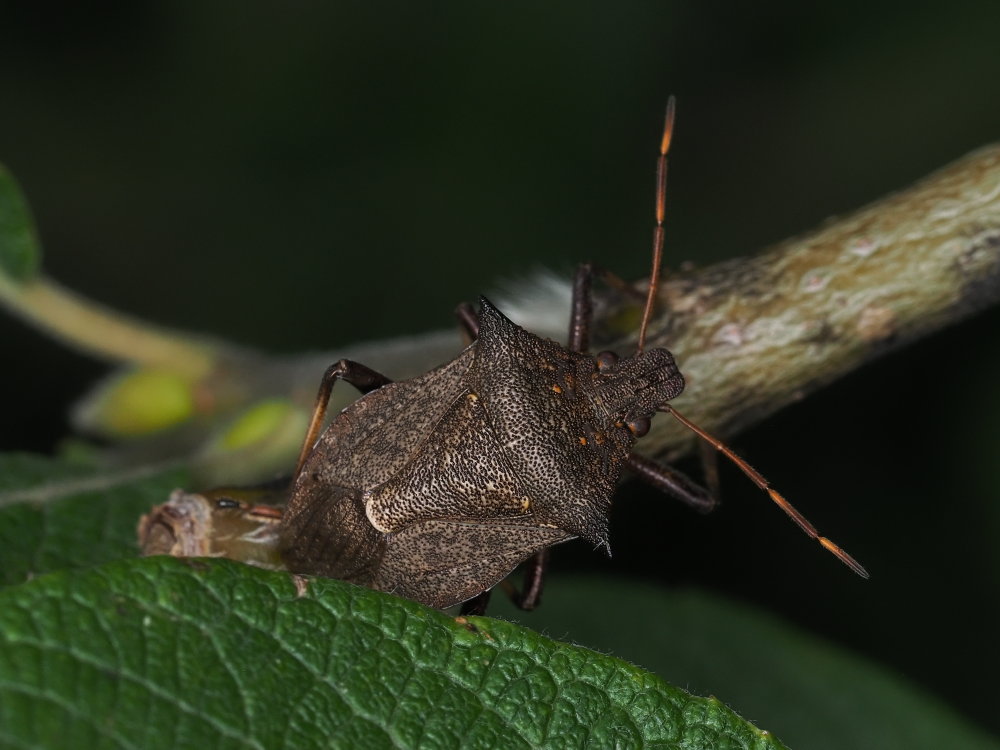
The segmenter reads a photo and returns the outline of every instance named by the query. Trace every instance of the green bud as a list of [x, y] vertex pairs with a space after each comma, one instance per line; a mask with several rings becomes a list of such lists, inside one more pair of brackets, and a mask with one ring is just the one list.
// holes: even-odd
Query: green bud
[[76, 416], [78, 422], [86, 428], [114, 438], [131, 438], [143, 436], [175, 426], [191, 418], [195, 413], [194, 383], [177, 373], [155, 369], [143, 368], [112, 376], [94, 396], [81, 406]]
[[[300, 409], [286, 399], [275, 398], [259, 402], [238, 416], [218, 438], [216, 444], [219, 449], [229, 452], [238, 451], [266, 439], [272, 438], [278, 433], [287, 428], [286, 421], [302, 413]], [[296, 426], [302, 423], [301, 420], [294, 420]], [[299, 431], [293, 428], [294, 433]]]
[[309, 413], [288, 399], [274, 398], [258, 402], [240, 414], [215, 436], [202, 450], [196, 462], [198, 479], [206, 485], [233, 484], [244, 485], [271, 479], [276, 476], [291, 471], [308, 427]]

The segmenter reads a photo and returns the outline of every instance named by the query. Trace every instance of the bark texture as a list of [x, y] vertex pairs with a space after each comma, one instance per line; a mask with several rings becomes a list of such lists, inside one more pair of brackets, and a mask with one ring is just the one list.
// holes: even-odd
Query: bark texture
[[[788, 240], [760, 254], [676, 274], [663, 283], [660, 293], [662, 311], [649, 344], [673, 350], [688, 383], [685, 392], [675, 403], [682, 412], [706, 428], [730, 436], [882, 354], [963, 319], [1000, 299], [1000, 145], [978, 150], [913, 185], [808, 234]], [[659, 418], [654, 432], [639, 445], [646, 452], [675, 457], [693, 446], [694, 436], [671, 419]]]

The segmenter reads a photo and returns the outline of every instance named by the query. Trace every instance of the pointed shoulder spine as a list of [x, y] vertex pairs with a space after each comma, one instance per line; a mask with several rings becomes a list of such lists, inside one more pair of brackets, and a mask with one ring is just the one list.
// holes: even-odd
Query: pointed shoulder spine
[[485, 297], [480, 295], [479, 301], [480, 307], [479, 312], [480, 338], [490, 339], [502, 334], [520, 332], [524, 330], [512, 321]]

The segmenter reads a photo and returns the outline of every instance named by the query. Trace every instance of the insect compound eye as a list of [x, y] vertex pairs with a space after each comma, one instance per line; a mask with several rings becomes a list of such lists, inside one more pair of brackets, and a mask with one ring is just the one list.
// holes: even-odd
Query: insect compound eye
[[602, 351], [596, 355], [596, 360], [599, 371], [605, 371], [615, 366], [620, 358], [612, 351]]
[[629, 430], [637, 437], [643, 437], [649, 432], [651, 424], [650, 418], [642, 417], [637, 419], [631, 420], [627, 423]]

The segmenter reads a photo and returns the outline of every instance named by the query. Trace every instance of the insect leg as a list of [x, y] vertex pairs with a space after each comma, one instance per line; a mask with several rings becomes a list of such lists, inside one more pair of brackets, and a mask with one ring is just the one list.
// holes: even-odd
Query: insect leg
[[492, 588], [484, 591], [472, 598], [462, 603], [460, 610], [460, 616], [481, 616], [485, 614], [491, 596]]
[[718, 458], [719, 454], [712, 445], [703, 440], [699, 442], [699, 455], [704, 483], [708, 490], [709, 494], [717, 500], [721, 497], [721, 487], [719, 473], [719, 465]]
[[[514, 605], [520, 609], [527, 611], [533, 610], [540, 604], [549, 560], [549, 552], [547, 548], [535, 553], [526, 561], [521, 591], [507, 579], [501, 581], [499, 585]], [[461, 614], [484, 614], [491, 591], [486, 591], [462, 605]]]
[[717, 506], [717, 501], [709, 491], [698, 485], [685, 475], [673, 468], [633, 453], [629, 458], [627, 464], [630, 470], [653, 487], [682, 501], [700, 512], [705, 513], [712, 511]]
[[[518, 591], [515, 585], [504, 579], [499, 585], [514, 605], [523, 610], [528, 611], [535, 609], [541, 602], [541, 598], [548, 561], [549, 553], [547, 547], [531, 556], [526, 563], [522, 590]], [[461, 604], [460, 616], [484, 615], [492, 593], [491, 589], [483, 592]]]
[[623, 297], [630, 297], [639, 302], [644, 302], [647, 296], [619, 276], [608, 270], [589, 262], [578, 266], [573, 280], [570, 324], [567, 348], [572, 351], [584, 353], [588, 351], [591, 325], [593, 318], [593, 300], [592, 287], [594, 277], [598, 278]]
[[548, 547], [536, 553], [528, 561], [524, 577], [521, 592], [508, 592], [514, 604], [521, 609], [528, 611], [535, 609], [540, 603], [549, 556]]
[[590, 330], [593, 314], [592, 282], [594, 274], [594, 266], [589, 263], [583, 263], [578, 267], [573, 279], [571, 311], [567, 348], [574, 352], [586, 352], [589, 348]]
[[462, 302], [455, 310], [455, 315], [458, 320], [460, 326], [470, 342], [478, 338], [479, 324], [476, 312], [472, 305], [466, 302]]
[[344, 380], [357, 388], [362, 394], [366, 394], [392, 382], [389, 378], [365, 366], [350, 360], [343, 359], [329, 367], [322, 378], [309, 426], [300, 453], [293, 476], [298, 476], [320, 433], [334, 384], [338, 380]]

